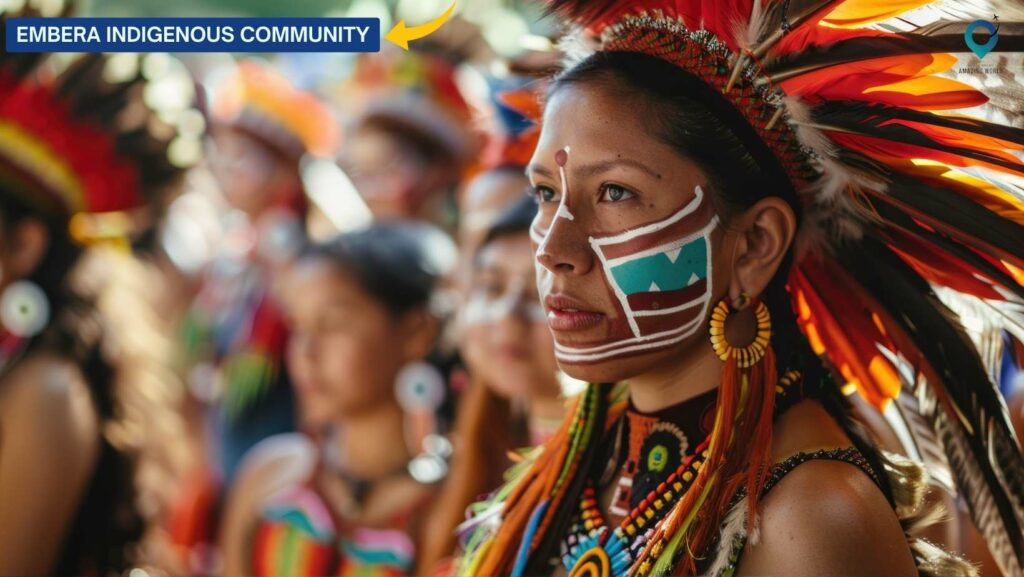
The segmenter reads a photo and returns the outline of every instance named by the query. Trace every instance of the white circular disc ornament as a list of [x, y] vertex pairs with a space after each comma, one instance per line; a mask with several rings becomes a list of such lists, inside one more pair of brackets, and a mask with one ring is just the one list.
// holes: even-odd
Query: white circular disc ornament
[[26, 280], [19, 280], [11, 283], [0, 296], [0, 323], [11, 333], [19, 337], [26, 338], [34, 336], [43, 330], [49, 321], [50, 313], [49, 303], [44, 292], [36, 284]]
[[426, 362], [416, 362], [403, 367], [396, 378], [396, 396], [401, 407], [407, 412], [426, 411], [436, 410], [443, 403], [445, 395], [445, 383], [444, 378], [438, 369]]

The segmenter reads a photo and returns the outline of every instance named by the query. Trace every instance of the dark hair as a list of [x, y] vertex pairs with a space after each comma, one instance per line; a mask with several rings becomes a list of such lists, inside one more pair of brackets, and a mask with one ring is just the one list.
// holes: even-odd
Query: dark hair
[[490, 243], [499, 238], [528, 232], [537, 213], [538, 207], [537, 202], [529, 197], [525, 197], [516, 201], [502, 211], [489, 229], [477, 252]]
[[367, 116], [361, 123], [360, 128], [379, 131], [395, 139], [402, 152], [409, 156], [408, 161], [417, 162], [424, 166], [435, 164], [454, 167], [459, 165], [460, 159], [452, 144], [414, 122], [404, 119], [397, 115], [380, 113]]
[[[66, 218], [59, 216], [44, 217], [18, 200], [16, 196], [0, 190], [4, 202], [0, 214], [0, 235], [9, 236], [12, 229], [29, 219], [37, 219], [45, 225], [48, 233], [48, 246], [40, 264], [26, 279], [37, 285], [46, 296], [50, 307], [50, 319], [44, 330], [30, 340], [27, 346], [29, 351], [46, 349], [71, 359], [81, 370], [103, 429], [106, 423], [120, 417], [119, 405], [114, 389], [115, 369], [102, 353], [103, 327], [93, 302], [79, 294], [69, 285], [68, 277], [84, 251], [69, 238]], [[142, 519], [135, 509], [134, 457], [114, 447], [101, 435], [101, 450], [93, 474], [65, 536], [55, 567], [56, 574], [106, 573], [125, 570], [131, 562], [129, 547], [142, 536]]]
[[454, 254], [454, 248], [446, 235], [431, 225], [408, 221], [394, 221], [375, 224], [365, 229], [341, 234], [326, 242], [309, 245], [299, 258], [324, 258], [353, 276], [362, 289], [396, 315], [428, 305], [440, 278], [450, 270], [449, 253]]

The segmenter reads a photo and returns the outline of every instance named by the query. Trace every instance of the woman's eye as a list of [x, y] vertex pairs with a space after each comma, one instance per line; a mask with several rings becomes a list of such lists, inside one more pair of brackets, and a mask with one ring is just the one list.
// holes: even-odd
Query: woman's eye
[[619, 202], [633, 198], [637, 195], [634, 193], [618, 185], [612, 184], [604, 184], [601, 189], [600, 202]]
[[601, 192], [599, 200], [601, 202], [619, 202], [633, 198], [637, 195], [634, 193], [621, 186], [614, 184], [604, 184], [601, 188]]
[[489, 282], [481, 285], [481, 291], [487, 298], [492, 299], [499, 297], [503, 293], [504, 287], [496, 282]]
[[334, 313], [327, 313], [318, 318], [316, 324], [316, 333], [327, 333], [334, 332], [347, 327], [346, 319], [341, 315]]
[[555, 202], [557, 198], [557, 194], [552, 188], [542, 185], [538, 185], [533, 187], [534, 194], [539, 203]]

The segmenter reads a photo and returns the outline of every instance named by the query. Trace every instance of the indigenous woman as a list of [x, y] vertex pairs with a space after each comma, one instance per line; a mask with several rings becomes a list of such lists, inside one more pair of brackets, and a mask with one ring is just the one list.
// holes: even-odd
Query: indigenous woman
[[451, 242], [438, 230], [423, 225], [397, 222], [343, 235], [305, 250], [288, 276], [285, 302], [291, 333], [288, 349], [288, 366], [298, 394], [300, 416], [309, 433], [273, 436], [251, 450], [229, 497], [223, 535], [226, 575], [289, 576], [358, 575], [407, 575], [414, 570], [422, 516], [435, 494], [438, 478], [415, 432], [415, 419], [409, 419], [409, 396], [418, 397], [433, 409], [444, 392], [439, 375], [430, 376], [422, 361], [433, 348], [439, 325], [429, 306], [434, 289], [445, 270], [435, 257], [439, 242]]
[[511, 465], [509, 455], [522, 448], [542, 444], [556, 431], [565, 413], [551, 339], [542, 305], [536, 293], [532, 254], [528, 232], [536, 212], [536, 202], [523, 197], [506, 214], [500, 216], [487, 235], [474, 260], [468, 300], [462, 313], [461, 352], [472, 381], [460, 406], [454, 434], [455, 450], [451, 472], [439, 500], [440, 505], [432, 519], [426, 547], [426, 568], [430, 569], [454, 550], [456, 527], [464, 521], [467, 506], [501, 482], [504, 471]]
[[[0, 58], [0, 571], [5, 575], [119, 575], [132, 565], [132, 546], [142, 532], [141, 519], [134, 509], [134, 461], [112, 433], [122, 424], [123, 406], [115, 385], [115, 366], [105, 355], [109, 346], [95, 303], [80, 291], [76, 268], [84, 251], [78, 231], [94, 214], [141, 208], [145, 199], [159, 198], [180, 172], [168, 159], [168, 142], [177, 132], [159, 121], [142, 102], [142, 76], [112, 82], [105, 57], [93, 54], [76, 60], [56, 78], [48, 60], [38, 54], [3, 54]], [[169, 130], [161, 138], [149, 129], [155, 127]]]
[[957, 58], [936, 52], [963, 47], [963, 27], [944, 34], [890, 34], [868, 26], [925, 2], [887, 4], [853, 1], [731, 2], [556, 2], [554, 9], [586, 28], [570, 52], [579, 56], [554, 81], [545, 107], [542, 136], [528, 171], [541, 207], [532, 229], [540, 287], [561, 368], [571, 376], [591, 382], [559, 432], [486, 502], [481, 503], [458, 570], [464, 575], [895, 575], [971, 573], [968, 565], [913, 537], [920, 515], [922, 469], [912, 461], [883, 456], [850, 419], [842, 389], [854, 388], [880, 408], [901, 391], [919, 401], [904, 423], [915, 456], [944, 459], [1003, 572], [1020, 575], [1024, 553], [1024, 465], [999, 395], [978, 352], [933, 287], [948, 288], [956, 297], [994, 303], [990, 314], [1004, 326], [1021, 326], [1004, 302], [1020, 303], [1023, 292], [1024, 203], [1018, 193], [1024, 131], [971, 116], [988, 114], [985, 95], [965, 85], [931, 75], [954, 66]]

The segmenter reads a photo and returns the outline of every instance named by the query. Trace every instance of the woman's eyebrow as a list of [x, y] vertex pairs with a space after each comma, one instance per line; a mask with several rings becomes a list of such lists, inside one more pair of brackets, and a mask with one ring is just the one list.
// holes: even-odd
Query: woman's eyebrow
[[526, 168], [524, 172], [527, 177], [535, 173], [548, 178], [554, 178], [554, 173], [545, 167], [541, 165], [534, 163], [530, 163]]
[[647, 174], [653, 178], [660, 179], [662, 175], [640, 162], [632, 159], [624, 158], [617, 158], [617, 159], [602, 161], [584, 165], [573, 168], [573, 172], [580, 177], [587, 178], [606, 172], [618, 166], [627, 166], [641, 171]]
[[[627, 166], [641, 171], [656, 179], [661, 179], [662, 175], [641, 162], [636, 160], [625, 158], [619, 158], [573, 167], [571, 161], [569, 167], [577, 177], [584, 178], [592, 177], [608, 171], [620, 166]], [[547, 168], [539, 164], [531, 163], [525, 170], [526, 175], [537, 174], [549, 178], [554, 178], [554, 173]]]

